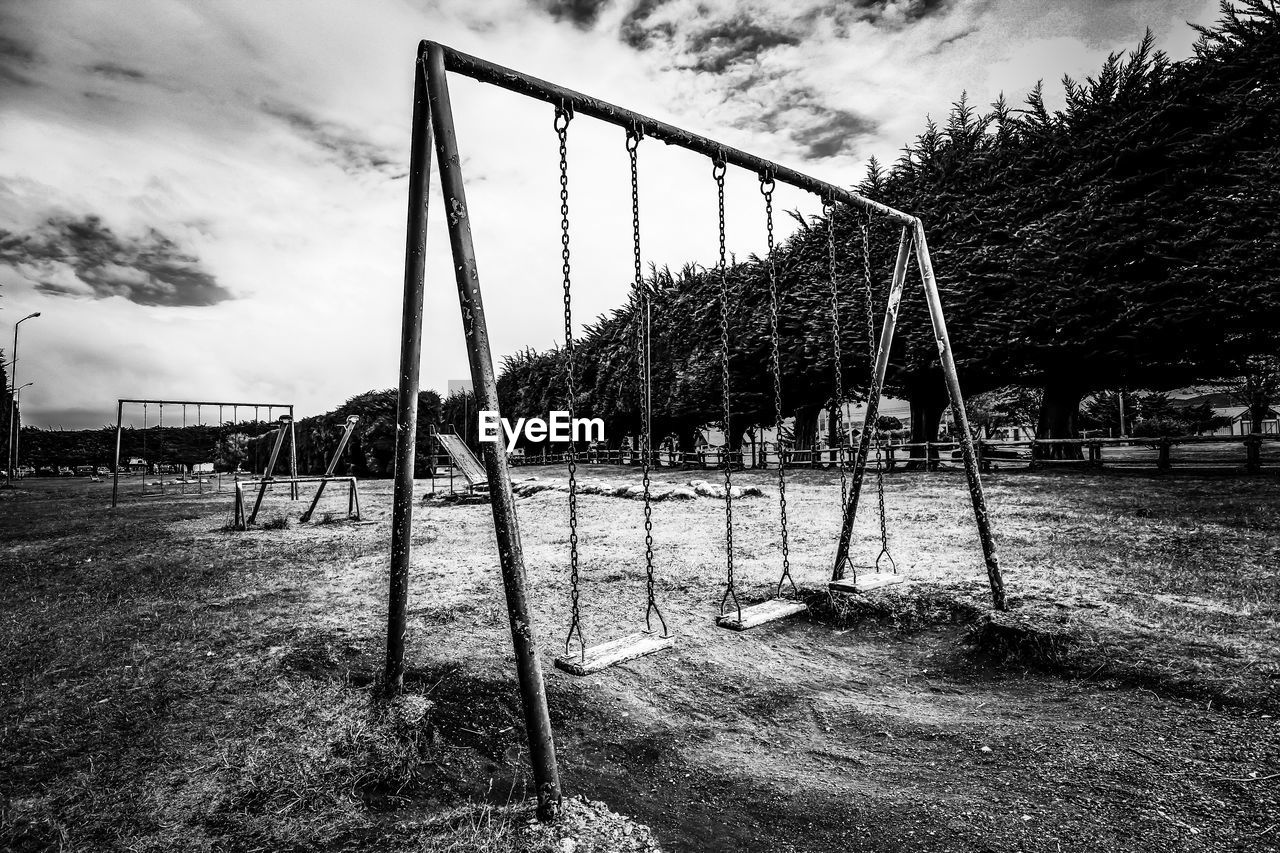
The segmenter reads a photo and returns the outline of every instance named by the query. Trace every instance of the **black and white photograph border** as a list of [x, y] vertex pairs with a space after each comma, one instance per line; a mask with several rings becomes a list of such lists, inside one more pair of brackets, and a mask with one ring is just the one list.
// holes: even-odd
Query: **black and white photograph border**
[[0, 499], [0, 849], [19, 851], [968, 851], [1280, 851], [1280, 281], [1280, 8], [1271, 0], [978, 0], [773, 4], [749, 0], [643, 0], [221, 4], [0, 3], [0, 309], [4, 467]]

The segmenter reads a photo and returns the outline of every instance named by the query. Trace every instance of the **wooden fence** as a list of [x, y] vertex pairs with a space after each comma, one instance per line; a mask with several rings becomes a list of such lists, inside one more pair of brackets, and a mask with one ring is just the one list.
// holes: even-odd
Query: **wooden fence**
[[[1280, 435], [1249, 435], [1241, 436], [1188, 436], [1149, 438], [1036, 439], [1016, 441], [982, 440], [975, 442], [982, 470], [1060, 467], [1095, 469], [1168, 471], [1172, 470], [1253, 473], [1280, 471]], [[872, 462], [879, 461], [886, 470], [901, 470], [908, 465], [929, 470], [947, 469], [961, 465], [958, 441], [904, 442], [885, 441], [873, 445]], [[788, 468], [836, 469], [839, 461], [838, 449], [787, 450], [770, 443], [748, 445], [735, 454], [734, 466], [741, 469], [777, 469], [781, 458]], [[663, 450], [653, 452], [654, 468], [715, 470], [721, 466], [722, 447], [707, 447], [691, 453]], [[630, 449], [587, 448], [576, 453], [576, 462], [581, 465], [639, 466], [639, 455]], [[511, 466], [566, 465], [568, 452], [545, 452], [509, 455]], [[439, 470], [449, 467], [446, 457], [438, 460]], [[846, 448], [847, 458], [852, 462], [854, 448]]]

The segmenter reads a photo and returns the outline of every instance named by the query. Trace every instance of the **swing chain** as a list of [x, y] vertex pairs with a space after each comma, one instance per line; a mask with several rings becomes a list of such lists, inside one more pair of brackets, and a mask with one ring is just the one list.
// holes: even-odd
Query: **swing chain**
[[626, 131], [626, 149], [629, 155], [632, 213], [634, 285], [641, 301], [638, 307], [643, 310], [643, 316], [638, 315], [637, 357], [641, 400], [641, 436], [644, 528], [645, 532], [646, 594], [646, 631], [653, 633], [652, 618], [655, 614], [661, 623], [662, 637], [669, 637], [669, 632], [665, 618], [656, 602], [651, 493], [651, 367], [649, 353], [649, 327], [648, 322], [650, 295], [644, 286], [641, 247], [640, 218], [638, 179], [638, 149], [643, 133], [638, 124], [634, 124]]
[[727, 263], [725, 209], [725, 183], [726, 165], [721, 153], [713, 163], [712, 174], [717, 186], [718, 216], [718, 256], [721, 362], [721, 376], [723, 411], [723, 445], [721, 459], [723, 469], [725, 493], [725, 538], [727, 561], [727, 583], [720, 605], [720, 615], [724, 616], [727, 603], [731, 600], [736, 611], [738, 623], [742, 622], [742, 608], [736, 592], [734, 574], [732, 469], [730, 412], [731, 408], [729, 356], [729, 334]]
[[890, 552], [889, 547], [885, 509], [884, 470], [882, 461], [877, 456], [877, 467], [876, 472], [881, 549], [874, 564], [875, 572], [879, 573], [881, 560], [887, 557], [893, 574], [897, 574], [896, 562]]
[[870, 251], [870, 231], [871, 217], [868, 212], [861, 224], [862, 248], [862, 256], [864, 276], [864, 305], [868, 344], [868, 352], [872, 367], [873, 385], [874, 383], [874, 367], [878, 352], [878, 346], [875, 338], [874, 305], [873, 287]]
[[834, 416], [832, 420], [836, 444], [836, 463], [839, 469], [842, 507], [847, 503], [848, 486], [847, 471], [847, 455], [844, 443], [841, 438], [845, 399], [843, 386], [841, 336], [836, 263], [836, 249], [834, 228], [835, 208], [834, 199], [824, 199], [823, 212], [827, 219], [827, 241], [832, 321], [832, 336], [834, 395]]
[[[553, 125], [558, 138], [563, 291], [566, 366], [567, 404], [569, 422], [573, 423], [576, 396], [574, 347], [572, 321], [569, 205], [567, 151], [567, 130], [573, 115], [571, 107], [562, 102], [556, 107]], [[565, 641], [565, 654], [569, 654], [575, 633], [579, 641], [581, 659], [585, 660], [586, 642], [581, 629], [579, 595], [579, 564], [577, 519], [576, 446], [571, 428], [568, 445], [568, 500], [569, 518], [571, 622]]]
[[781, 594], [784, 582], [790, 582], [792, 591], [798, 595], [798, 589], [790, 573], [786, 487], [786, 455], [782, 448], [783, 413], [779, 343], [779, 319], [773, 212], [773, 195], [775, 184], [772, 170], [767, 170], [759, 174], [760, 190], [765, 200], [768, 255], [767, 253], [770, 300], [771, 358], [779, 469], [778, 487], [779, 493], [781, 547], [782, 553], [782, 571], [777, 584], [777, 593]]
[[[872, 383], [868, 390], [868, 396], [875, 392], [875, 364], [878, 354], [878, 344], [875, 338], [874, 305], [870, 251], [870, 231], [872, 219], [868, 211], [861, 224], [863, 269], [864, 273], [864, 302], [869, 358], [872, 365]], [[881, 560], [887, 557], [893, 573], [897, 574], [896, 562], [890, 552], [889, 546], [885, 508], [884, 471], [881, 449], [877, 440], [876, 453], [876, 481], [881, 549], [873, 566], [875, 572], [879, 573]], [[868, 428], [876, 430], [876, 424], [871, 424]]]

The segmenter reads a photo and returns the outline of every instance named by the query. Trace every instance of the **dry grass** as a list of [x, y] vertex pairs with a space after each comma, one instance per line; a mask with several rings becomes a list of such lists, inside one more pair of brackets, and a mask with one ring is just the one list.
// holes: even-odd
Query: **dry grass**
[[[556, 850], [557, 838], [528, 831], [518, 706], [511, 695], [509, 649], [487, 505], [421, 505], [412, 586], [410, 700], [388, 709], [372, 700], [380, 656], [389, 511], [389, 483], [364, 484], [365, 517], [377, 523], [355, 526], [337, 509], [295, 524], [298, 509], [273, 496], [267, 518], [283, 521], [244, 534], [229, 531], [230, 494], [129, 502], [113, 515], [100, 485], [53, 481], [4, 498], [0, 542], [0, 848], [17, 850]], [[680, 636], [681, 652], [592, 682], [549, 681], [566, 764], [580, 786], [621, 769], [705, 778], [688, 791], [672, 786], [676, 811], [744, 781], [727, 774], [724, 754], [761, 761], [758, 740], [786, 742], [771, 725], [814, 726], [806, 702], [832, 715], [830, 725], [899, 728], [880, 772], [893, 775], [920, 764], [930, 747], [969, 737], [913, 716], [886, 700], [833, 694], [817, 700], [861, 643], [881, 643], [858, 626], [909, 638], [940, 626], [970, 623], [985, 609], [984, 576], [961, 480], [950, 474], [899, 474], [889, 479], [892, 543], [904, 571], [914, 579], [906, 590], [863, 602], [814, 596], [818, 626], [733, 644], [709, 625], [721, 590], [723, 520], [709, 498], [655, 505], [659, 582], [667, 616]], [[1056, 638], [1049, 647], [1012, 643], [998, 666], [1004, 673], [1048, 670], [1076, 681], [1139, 685], [1173, 698], [1192, 696], [1275, 713], [1280, 685], [1280, 485], [1272, 479], [1138, 478], [1088, 474], [995, 474], [986, 483], [1008, 586], [1017, 610]], [[605, 638], [639, 616], [643, 581], [637, 503], [596, 494], [583, 498], [584, 596], [589, 637]], [[519, 502], [536, 616], [545, 653], [555, 652], [566, 600], [562, 495], [545, 492]], [[838, 515], [832, 474], [800, 474], [790, 490], [793, 572], [811, 590], [825, 577]], [[776, 505], [770, 496], [738, 503], [739, 575], [748, 597], [766, 595], [777, 569]], [[875, 648], [871, 664], [905, 669], [904, 685], [924, 659], [935, 673], [965, 667], [967, 659], [896, 639]], [[1266, 739], [1230, 753], [1249, 767], [1275, 753]], [[799, 787], [807, 766], [770, 765], [761, 772]], [[733, 696], [738, 729], [725, 728], [716, 697]], [[858, 553], [872, 554], [874, 524], [859, 520]], [[660, 827], [673, 838], [698, 838], [690, 826]], [[814, 849], [842, 849], [836, 836], [813, 837]], [[740, 478], [770, 492], [772, 476], [753, 474]], [[942, 714], [917, 696], [910, 714]], [[848, 819], [894, 821], [891, 816], [851, 811]], [[728, 673], [748, 673], [756, 685], [741, 689]], [[949, 770], [934, 770], [933, 782], [950, 790]], [[662, 472], [669, 484], [706, 476]], [[857, 752], [857, 774], [866, 774], [870, 752]], [[1262, 821], [1273, 804], [1247, 801]], [[969, 674], [939, 689], [968, 690]], [[640, 796], [614, 808], [648, 808]]]

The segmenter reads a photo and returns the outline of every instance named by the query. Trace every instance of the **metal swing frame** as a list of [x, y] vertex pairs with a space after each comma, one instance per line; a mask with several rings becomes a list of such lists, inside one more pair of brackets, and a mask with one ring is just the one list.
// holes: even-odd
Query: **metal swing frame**
[[[240, 407], [257, 409], [266, 408], [270, 418], [270, 409], [284, 409], [292, 424], [294, 405], [287, 403], [154, 399], [148, 398], [117, 398], [117, 421], [115, 431], [115, 447], [112, 471], [112, 491], [111, 508], [118, 506], [120, 458], [122, 449], [123, 417], [123, 410], [126, 405], [140, 404], [144, 406], [159, 405], [183, 406], [185, 424], [185, 406], [196, 406], [198, 411], [204, 407], [218, 407], [220, 415], [225, 408], [231, 407], [235, 413]], [[290, 476], [297, 477], [296, 443], [291, 441]], [[296, 484], [292, 492], [292, 498], [297, 499]]]
[[[360, 417], [352, 414], [346, 418], [343, 431], [323, 475], [299, 478], [295, 473], [286, 478], [274, 478], [274, 469], [287, 434], [293, 448], [295, 433], [293, 419], [287, 415], [280, 418], [280, 423], [266, 469], [260, 478], [238, 481], [235, 486], [233, 529], [246, 531], [254, 524], [266, 493], [271, 486], [289, 484], [292, 498], [297, 499], [299, 484], [318, 484], [309, 506], [300, 517], [300, 523], [307, 523], [311, 518], [329, 482], [346, 483], [348, 492], [347, 513], [349, 519], [360, 521], [360, 507], [357, 477], [334, 474]], [[245, 512], [244, 489], [256, 490], [256, 495], [251, 511]]]
[[[430, 156], [433, 145], [437, 159], [469, 363], [478, 409], [499, 412], [496, 377], [482, 298], [447, 79], [449, 71], [615, 125], [807, 191], [833, 203], [846, 203], [901, 224], [903, 229], [876, 366], [866, 424], [873, 426], [910, 252], [915, 250], [958, 432], [977, 525], [997, 609], [1004, 606], [1003, 591], [974, 450], [922, 223], [915, 217], [838, 186], [624, 108], [463, 53], [431, 41], [421, 41], [416, 56], [409, 174], [405, 267], [388, 603], [387, 648], [383, 693], [393, 697], [403, 689], [413, 507], [413, 489], [421, 351]], [[529, 745], [539, 818], [552, 819], [559, 808], [560, 786], [541, 663], [529, 608], [523, 551], [505, 449], [501, 442], [485, 443], [483, 453]], [[850, 498], [845, 507], [835, 574], [848, 547], [871, 435], [864, 425]]]

